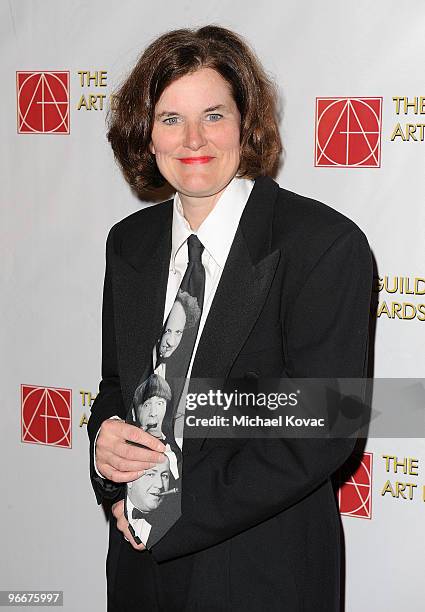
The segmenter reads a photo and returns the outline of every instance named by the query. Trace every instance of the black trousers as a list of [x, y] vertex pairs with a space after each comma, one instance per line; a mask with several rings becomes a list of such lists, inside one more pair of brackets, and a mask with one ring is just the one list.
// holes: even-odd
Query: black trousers
[[136, 551], [125, 539], [120, 545], [118, 556], [114, 564], [108, 556], [107, 565], [108, 593], [108, 612], [182, 612], [185, 608], [185, 604], [189, 587], [192, 563], [189, 556], [184, 564], [178, 562], [178, 569], [173, 561], [157, 564], [148, 551]]

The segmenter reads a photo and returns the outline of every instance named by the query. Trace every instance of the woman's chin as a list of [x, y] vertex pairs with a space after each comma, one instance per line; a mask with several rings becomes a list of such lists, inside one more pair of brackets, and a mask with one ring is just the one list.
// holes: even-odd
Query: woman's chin
[[180, 182], [176, 188], [178, 192], [190, 197], [206, 197], [214, 195], [223, 189], [222, 182], [212, 180], [207, 178], [198, 177], [194, 177]]

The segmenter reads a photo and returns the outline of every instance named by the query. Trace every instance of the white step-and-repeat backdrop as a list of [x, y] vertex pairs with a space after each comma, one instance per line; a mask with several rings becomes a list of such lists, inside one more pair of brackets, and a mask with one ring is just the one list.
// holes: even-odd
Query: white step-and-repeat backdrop
[[[234, 29], [249, 41], [281, 91], [283, 113], [281, 127], [286, 159], [277, 180], [282, 186], [323, 201], [352, 218], [367, 234], [376, 261], [374, 376], [392, 378], [419, 378], [425, 376], [425, 80], [425, 3], [416, 0], [403, 5], [393, 0], [312, 2], [289, 0], [254, 3], [238, 0], [211, 3], [128, 0], [120, 3], [99, 1], [1, 0], [1, 10], [1, 225], [3, 374], [1, 443], [2, 467], [0, 590], [64, 590], [64, 610], [105, 610], [105, 561], [108, 528], [101, 508], [97, 506], [88, 478], [88, 443], [86, 425], [100, 376], [100, 322], [105, 240], [110, 225], [144, 205], [133, 197], [115, 164], [105, 136], [105, 117], [111, 94], [148, 42], [167, 30], [215, 23]], [[345, 611], [422, 612], [424, 571], [425, 447], [422, 430], [414, 437], [373, 438], [368, 441], [358, 471], [340, 488], [339, 501], [345, 535], [346, 578]]]

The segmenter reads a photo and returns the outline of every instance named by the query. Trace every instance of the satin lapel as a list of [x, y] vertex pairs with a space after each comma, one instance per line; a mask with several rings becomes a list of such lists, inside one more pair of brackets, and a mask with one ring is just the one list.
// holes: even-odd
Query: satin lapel
[[142, 224], [140, 231], [140, 246], [132, 255], [120, 256], [115, 255], [112, 260], [113, 274], [114, 315], [120, 377], [123, 396], [127, 411], [131, 403], [135, 389], [150, 362], [153, 346], [160, 334], [162, 327], [171, 249], [172, 202], [168, 202], [168, 207], [162, 204], [163, 208], [159, 213], [154, 226], [149, 224], [149, 231], [145, 232]]
[[[201, 336], [192, 369], [191, 378], [205, 378], [225, 380], [238, 354], [255, 323], [267, 297], [280, 257], [280, 249], [271, 252], [273, 210], [278, 187], [274, 181], [264, 178], [254, 186], [239, 225]], [[183, 447], [190, 452], [200, 447], [202, 440], [186, 437]], [[207, 418], [214, 413], [214, 409], [205, 408], [201, 415]]]
[[265, 300], [280, 257], [280, 251], [276, 250], [257, 264], [253, 266], [241, 231], [238, 229], [223, 273], [201, 336], [193, 366], [191, 377], [200, 377], [217, 378], [226, 377], [239, 351], [247, 338], [259, 315]]

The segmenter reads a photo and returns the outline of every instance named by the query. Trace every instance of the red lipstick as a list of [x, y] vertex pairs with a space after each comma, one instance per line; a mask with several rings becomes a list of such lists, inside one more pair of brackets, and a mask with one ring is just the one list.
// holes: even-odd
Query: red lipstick
[[206, 163], [210, 161], [215, 158], [208, 156], [201, 156], [199, 157], [195, 157], [179, 158], [179, 162], [180, 161], [185, 164], [195, 164]]

